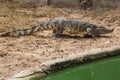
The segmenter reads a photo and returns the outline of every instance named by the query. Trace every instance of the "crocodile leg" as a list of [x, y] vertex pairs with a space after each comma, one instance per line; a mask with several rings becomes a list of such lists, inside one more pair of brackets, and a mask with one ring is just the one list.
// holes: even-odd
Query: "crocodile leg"
[[57, 25], [57, 30], [54, 30], [55, 36], [56, 37], [62, 37], [63, 30], [62, 21], [60, 21]]

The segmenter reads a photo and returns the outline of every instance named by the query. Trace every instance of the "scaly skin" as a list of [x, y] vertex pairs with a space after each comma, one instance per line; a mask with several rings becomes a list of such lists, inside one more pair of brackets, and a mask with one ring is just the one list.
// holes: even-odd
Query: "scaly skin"
[[54, 21], [49, 21], [45, 23], [41, 23], [40, 25], [34, 26], [31, 28], [21, 30], [17, 29], [19, 30], [16, 30], [2, 34], [1, 36], [5, 37], [8, 36], [16, 37], [21, 36], [29, 35], [34, 33], [34, 32], [46, 30], [53, 30], [53, 33], [54, 31], [56, 37], [61, 37], [63, 32], [64, 31], [69, 33], [70, 34], [79, 34], [86, 35], [90, 35], [94, 37], [99, 36], [102, 34], [106, 34], [110, 33], [114, 31], [114, 29], [109, 27], [104, 27], [93, 24], [86, 22], [79, 21], [73, 20], [52, 20]]

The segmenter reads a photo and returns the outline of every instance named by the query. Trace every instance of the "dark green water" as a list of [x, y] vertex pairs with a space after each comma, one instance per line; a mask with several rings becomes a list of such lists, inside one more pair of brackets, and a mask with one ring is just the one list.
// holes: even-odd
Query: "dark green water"
[[116, 56], [114, 57], [113, 57], [101, 60], [98, 61], [85, 64], [84, 64], [74, 67], [64, 70], [58, 72], [48, 76], [45, 80], [120, 80], [120, 56]]

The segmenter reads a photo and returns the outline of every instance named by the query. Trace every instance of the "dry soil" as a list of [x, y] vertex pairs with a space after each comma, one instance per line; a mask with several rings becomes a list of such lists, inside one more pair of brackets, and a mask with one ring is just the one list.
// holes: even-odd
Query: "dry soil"
[[101, 9], [89, 11], [85, 11], [77, 9], [71, 9], [61, 8], [51, 7], [45, 6], [47, 7], [41, 7], [40, 5], [36, 6], [29, 4], [25, 4], [14, 2], [5, 2], [0, 1], [0, 34], [4, 33], [5, 32], [10, 31], [14, 29], [21, 29], [31, 27], [34, 25], [36, 25], [45, 21], [53, 20], [54, 19], [66, 19], [64, 18], [71, 19], [80, 20], [89, 22], [100, 25], [111, 27], [115, 29], [113, 33], [108, 34], [104, 35], [101, 37], [91, 38], [75, 37], [55, 38], [52, 33], [52, 31], [50, 31], [38, 32], [32, 35], [28, 36], [14, 38], [10, 37], [0, 37], [0, 80], [5, 80], [20, 71], [30, 67], [35, 67], [40, 66], [41, 63], [52, 59], [67, 57], [71, 55], [75, 54], [92, 49], [97, 48], [102, 48], [114, 46], [120, 46], [120, 8], [116, 9]]

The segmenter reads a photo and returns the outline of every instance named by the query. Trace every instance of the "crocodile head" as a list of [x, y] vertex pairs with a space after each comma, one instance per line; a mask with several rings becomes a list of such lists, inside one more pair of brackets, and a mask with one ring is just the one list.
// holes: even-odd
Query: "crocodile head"
[[110, 27], [106, 27], [98, 26], [100, 27], [96, 28], [96, 32], [97, 30], [99, 34], [106, 34], [110, 33], [114, 31], [114, 29]]
[[87, 28], [87, 33], [90, 35], [94, 36], [98, 36], [102, 34], [106, 34], [110, 33], [114, 31], [114, 29], [110, 27], [97, 26], [93, 26], [89, 28]]

